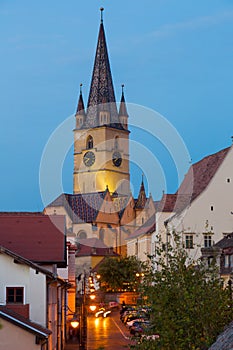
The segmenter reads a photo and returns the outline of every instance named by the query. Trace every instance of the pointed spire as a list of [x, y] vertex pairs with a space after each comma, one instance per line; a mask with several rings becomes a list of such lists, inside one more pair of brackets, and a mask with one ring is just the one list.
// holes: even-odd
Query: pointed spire
[[86, 122], [86, 127], [93, 127], [99, 125], [99, 111], [103, 110], [101, 107], [102, 104], [106, 104], [104, 110], [108, 109], [110, 116], [110, 124], [119, 123], [114, 90], [110, 66], [107, 47], [104, 28], [103, 21], [103, 8], [101, 8], [101, 20], [98, 38], [96, 53], [89, 96], [88, 103], [87, 107], [88, 107]]
[[80, 84], [80, 93], [78, 103], [77, 109], [76, 113], [79, 114], [85, 114], [85, 110], [84, 105], [82, 94], [82, 84]]
[[122, 86], [122, 93], [120, 106], [119, 111], [119, 117], [124, 116], [128, 116], [127, 109], [125, 101], [124, 92], [124, 84], [120, 85]]
[[137, 210], [138, 209], [143, 209], [145, 207], [146, 203], [147, 200], [146, 195], [144, 184], [144, 176], [142, 173], [142, 180], [139, 193], [136, 205]]

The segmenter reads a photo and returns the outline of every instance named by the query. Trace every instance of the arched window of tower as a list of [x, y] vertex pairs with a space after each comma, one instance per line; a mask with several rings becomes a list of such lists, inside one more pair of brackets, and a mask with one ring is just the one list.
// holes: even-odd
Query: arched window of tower
[[78, 232], [77, 237], [79, 239], [86, 239], [87, 237], [87, 233], [83, 230], [82, 230]]
[[90, 134], [87, 139], [86, 146], [87, 149], [92, 149], [93, 147], [93, 138]]

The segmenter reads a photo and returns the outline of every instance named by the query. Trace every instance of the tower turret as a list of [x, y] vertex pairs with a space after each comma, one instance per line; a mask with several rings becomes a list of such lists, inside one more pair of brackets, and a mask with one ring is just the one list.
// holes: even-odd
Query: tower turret
[[76, 118], [76, 129], [80, 129], [84, 123], [86, 114], [85, 115], [85, 110], [84, 105], [82, 93], [82, 84], [80, 84], [80, 93], [79, 97], [78, 104], [75, 116]]
[[122, 93], [120, 105], [119, 112], [119, 120], [124, 129], [128, 129], [128, 116], [127, 109], [125, 101], [124, 92], [124, 84], [122, 84]]

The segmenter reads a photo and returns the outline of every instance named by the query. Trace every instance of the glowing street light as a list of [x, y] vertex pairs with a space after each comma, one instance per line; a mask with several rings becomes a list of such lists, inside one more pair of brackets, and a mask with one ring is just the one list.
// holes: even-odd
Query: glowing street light
[[75, 316], [70, 322], [70, 323], [72, 327], [72, 328], [76, 329], [79, 325], [79, 321]]
[[96, 305], [90, 305], [90, 307], [89, 307], [92, 312], [94, 312], [96, 309]]

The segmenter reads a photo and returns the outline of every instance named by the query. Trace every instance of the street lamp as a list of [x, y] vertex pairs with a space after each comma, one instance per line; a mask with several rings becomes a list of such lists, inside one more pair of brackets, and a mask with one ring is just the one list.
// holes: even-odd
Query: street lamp
[[72, 328], [74, 329], [78, 328], [79, 324], [79, 321], [77, 317], [75, 315], [72, 320], [70, 322]]
[[96, 305], [90, 305], [90, 307], [89, 307], [92, 312], [94, 312], [96, 309]]

